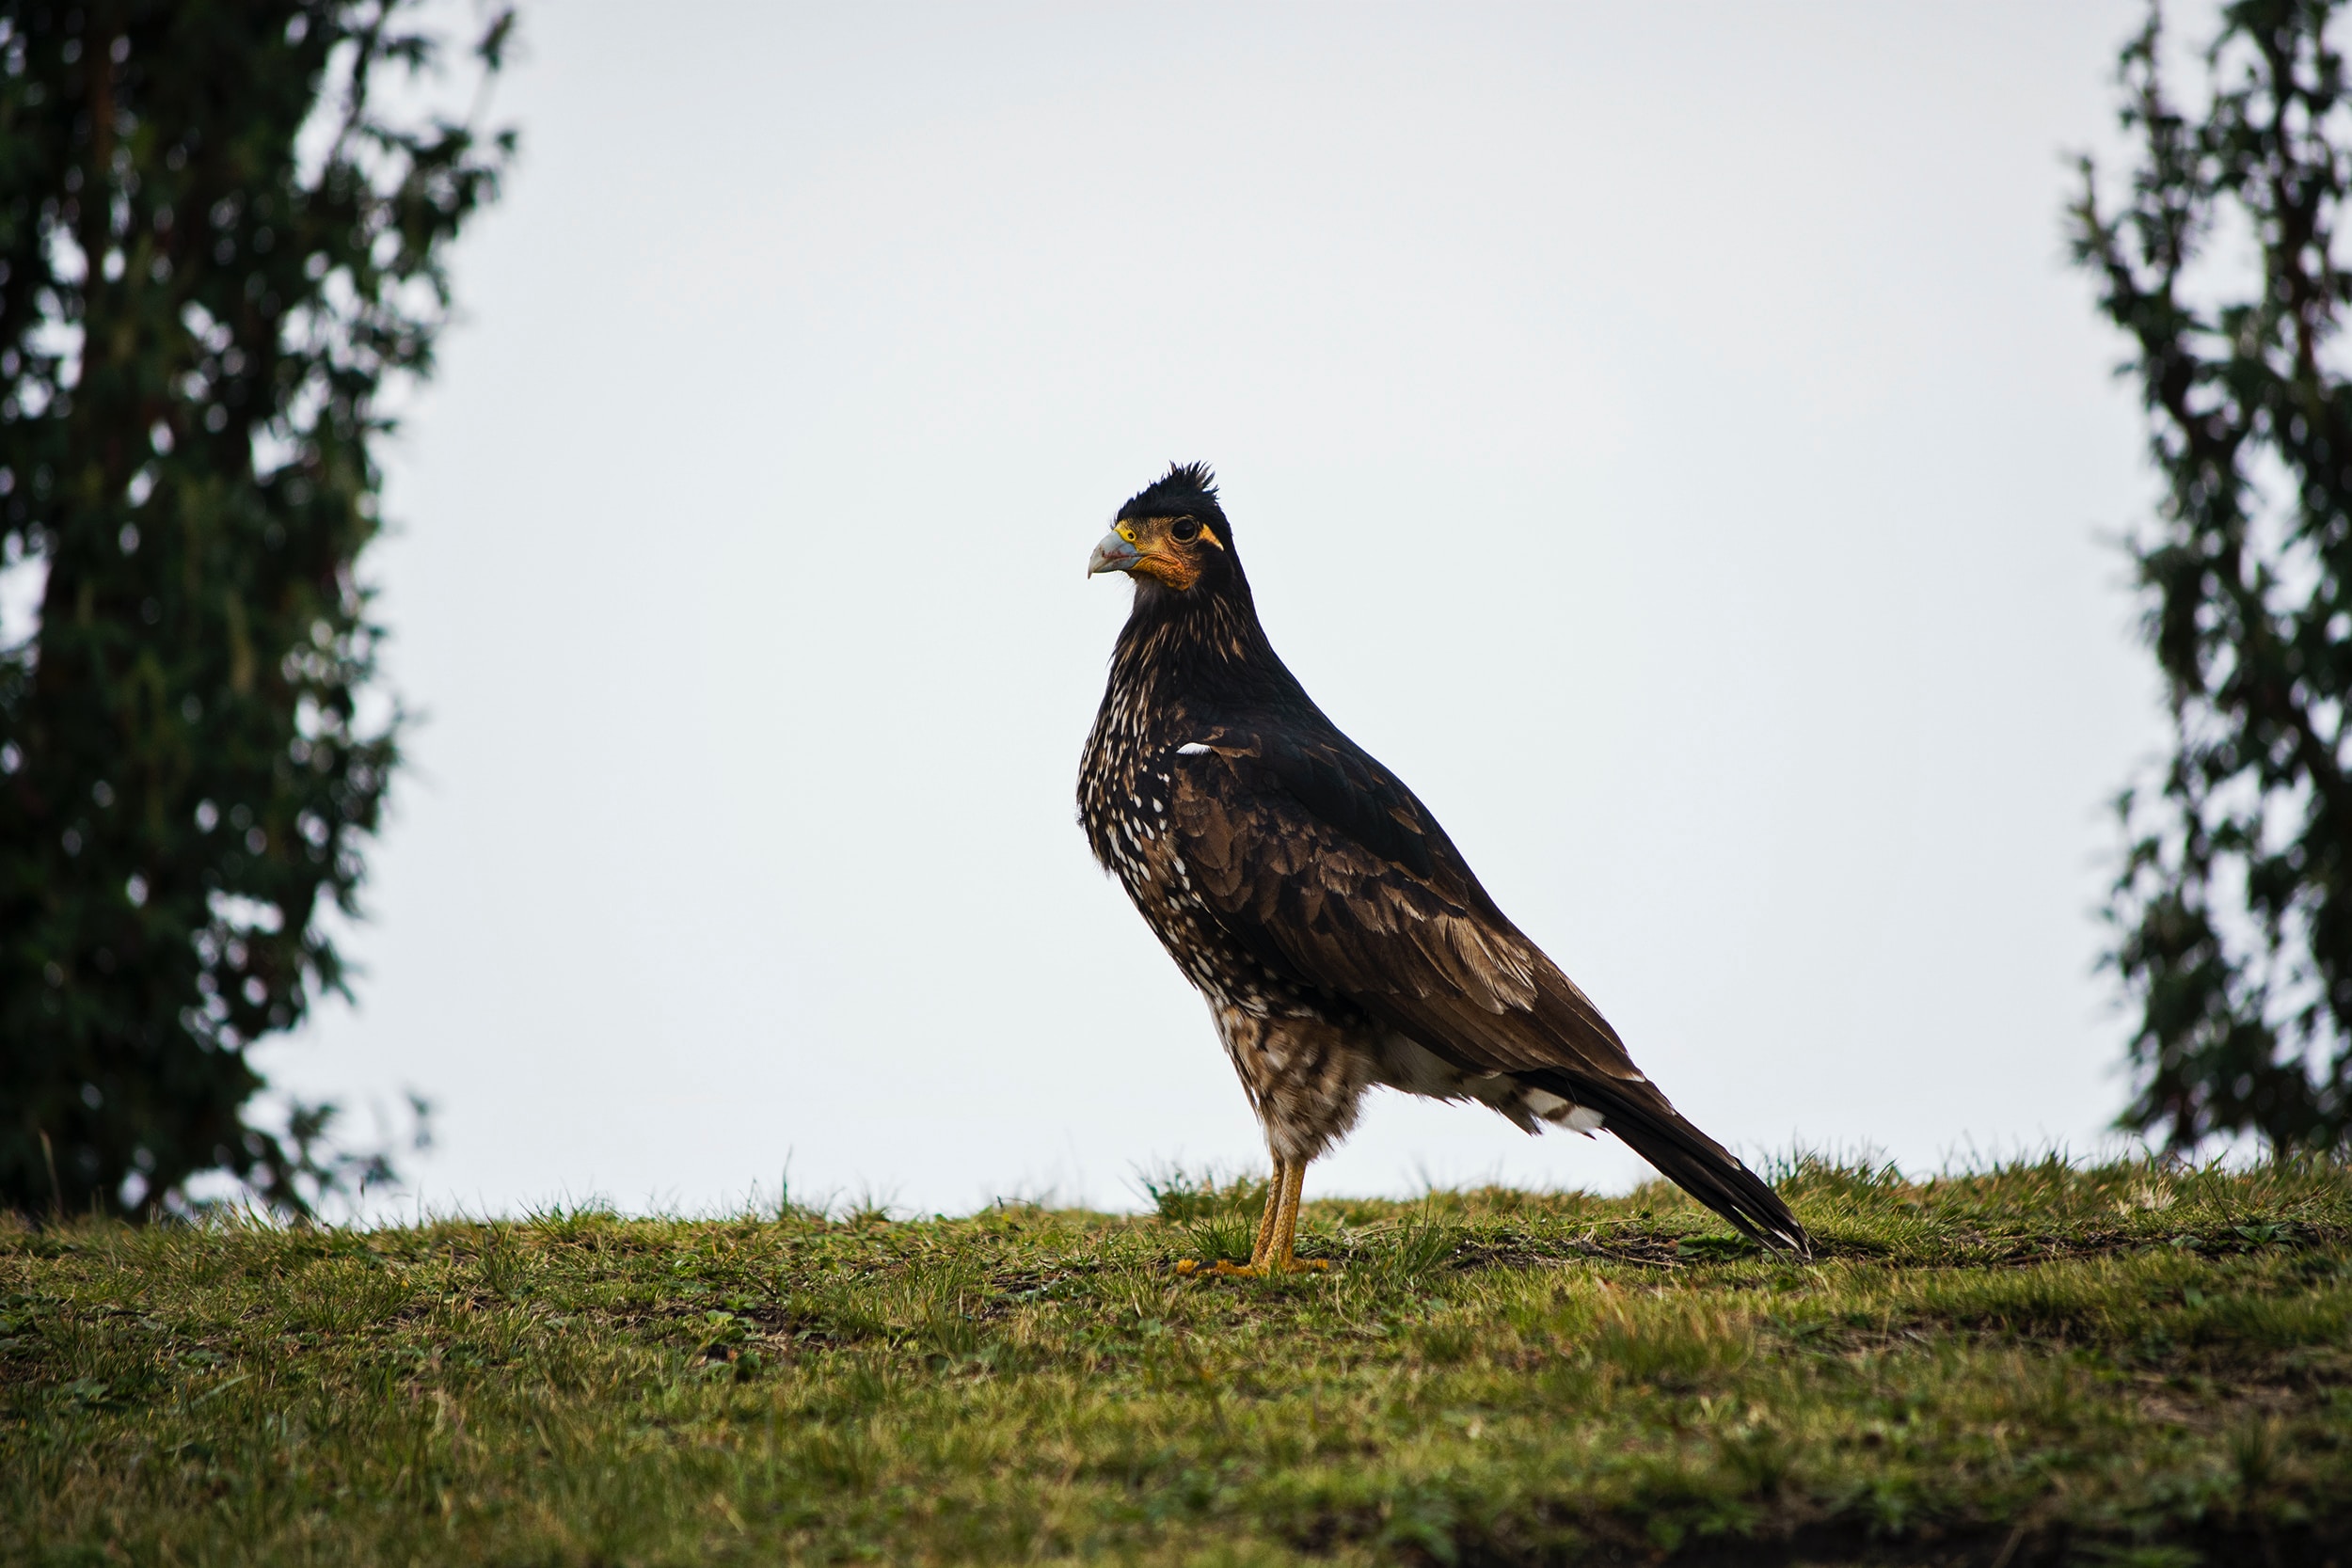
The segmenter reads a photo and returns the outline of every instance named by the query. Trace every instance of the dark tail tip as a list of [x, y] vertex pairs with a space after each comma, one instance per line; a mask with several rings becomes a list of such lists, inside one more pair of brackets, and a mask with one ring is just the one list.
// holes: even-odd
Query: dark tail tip
[[1681, 1117], [1652, 1088], [1640, 1097], [1614, 1086], [1581, 1082], [1572, 1085], [1572, 1098], [1603, 1113], [1604, 1126], [1667, 1178], [1757, 1244], [1807, 1260], [1813, 1257], [1812, 1239], [1779, 1195], [1733, 1155]]

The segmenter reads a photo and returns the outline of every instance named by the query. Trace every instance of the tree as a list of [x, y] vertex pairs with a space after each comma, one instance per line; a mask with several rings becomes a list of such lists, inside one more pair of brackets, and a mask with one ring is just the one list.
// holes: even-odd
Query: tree
[[[280, 1135], [247, 1116], [262, 1082], [246, 1057], [256, 1038], [294, 1026], [320, 994], [345, 989], [344, 968], [320, 917], [354, 902], [398, 753], [398, 718], [362, 721], [379, 636], [356, 563], [379, 529], [373, 444], [391, 427], [381, 403], [388, 385], [424, 373], [448, 305], [448, 244], [495, 191], [514, 142], [433, 112], [388, 113], [385, 97], [428, 98], [441, 41], [404, 0], [250, 0], [230, 7], [154, 0], [0, 0], [0, 548], [13, 572], [46, 572], [33, 635], [0, 654], [0, 1201], [24, 1211], [144, 1212], [182, 1199], [191, 1176], [226, 1170], [281, 1210], [303, 1212], [336, 1171], [319, 1157], [322, 1112], [303, 1108]], [[472, 54], [483, 85], [498, 71], [513, 18], [500, 12]]]
[[2140, 1085], [2122, 1123], [2185, 1149], [2215, 1134], [2257, 1133], [2276, 1148], [2331, 1148], [2352, 1136], [2352, 779], [2346, 779], [2346, 708], [2352, 693], [2352, 408], [2339, 337], [2352, 281], [2333, 253], [2352, 169], [2352, 122], [2341, 53], [2328, 37], [2343, 0], [2245, 0], [2227, 6], [2204, 62], [2210, 87], [2201, 116], [2185, 115], [2164, 91], [2156, 19], [2122, 52], [2123, 123], [2138, 144], [2127, 197], [2106, 211], [2088, 160], [2071, 225], [2074, 257], [2099, 280], [2101, 310], [2129, 336], [2165, 492], [2159, 515], [2129, 546], [2146, 599], [2145, 635], [2169, 684], [2174, 744], [2155, 787], [2121, 798], [2128, 847], [2107, 912], [2119, 935], [2108, 958], [2139, 1008], [2132, 1050]]

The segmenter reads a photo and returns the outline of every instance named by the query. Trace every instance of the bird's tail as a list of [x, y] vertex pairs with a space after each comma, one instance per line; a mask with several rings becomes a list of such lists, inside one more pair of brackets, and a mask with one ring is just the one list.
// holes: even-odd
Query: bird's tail
[[1605, 1127], [1675, 1183], [1757, 1243], [1810, 1259], [1812, 1248], [1808, 1234], [1777, 1193], [1736, 1158], [1676, 1112], [1661, 1094], [1645, 1083], [1623, 1085], [1581, 1077], [1554, 1090], [1602, 1114]]

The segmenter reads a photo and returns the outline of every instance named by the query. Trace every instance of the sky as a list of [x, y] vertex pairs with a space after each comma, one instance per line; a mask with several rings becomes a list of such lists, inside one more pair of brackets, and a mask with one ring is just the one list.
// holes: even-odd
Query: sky
[[[411, 756], [348, 949], [358, 992], [257, 1058], [282, 1089], [343, 1099], [361, 1135], [410, 1088], [435, 1101], [437, 1140], [402, 1205], [489, 1213], [591, 1201], [691, 1212], [794, 1196], [950, 1213], [1018, 1196], [1128, 1207], [1161, 1171], [1255, 1168], [1263, 1147], [1201, 1005], [1087, 851], [1074, 821], [1074, 771], [1130, 589], [1083, 567], [1111, 512], [1174, 459], [1212, 463], [1271, 639], [1327, 711], [1433, 806], [1502, 906], [1591, 994], [1686, 1116], [1746, 1154], [1867, 1153], [1917, 1169], [2098, 1141], [2127, 1096], [2121, 1008], [2096, 913], [2120, 845], [2107, 801], [2160, 752], [2166, 730], [2118, 540], [2153, 499], [2135, 397], [2062, 240], [2075, 150], [2114, 154], [2113, 55], [2140, 14], [2132, 4], [1501, 6], [631, 6], [542, 0], [493, 106], [524, 138], [505, 196], [454, 253], [460, 315], [389, 457], [390, 537], [370, 558]], [[1480, 1180], [1623, 1190], [1645, 1169], [1613, 1139], [1527, 1138], [1486, 1112], [1379, 1096], [1310, 1191], [1384, 1194]]]

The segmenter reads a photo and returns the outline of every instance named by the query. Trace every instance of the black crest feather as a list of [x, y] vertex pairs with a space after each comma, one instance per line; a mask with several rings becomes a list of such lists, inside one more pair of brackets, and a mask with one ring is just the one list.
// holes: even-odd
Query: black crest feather
[[1121, 519], [1189, 515], [1216, 527], [1222, 535], [1228, 532], [1227, 521], [1219, 504], [1216, 476], [1208, 464], [1199, 462], [1171, 465], [1167, 474], [1130, 499], [1116, 515]]

